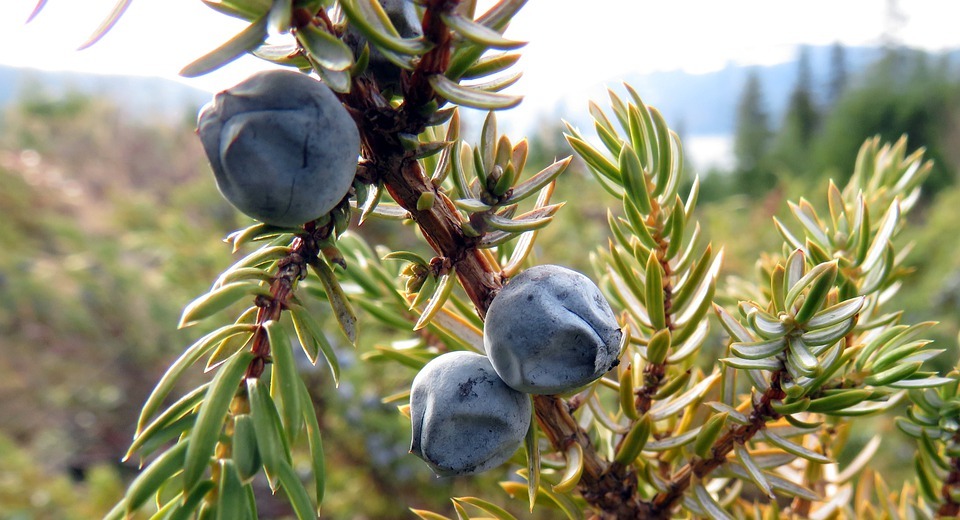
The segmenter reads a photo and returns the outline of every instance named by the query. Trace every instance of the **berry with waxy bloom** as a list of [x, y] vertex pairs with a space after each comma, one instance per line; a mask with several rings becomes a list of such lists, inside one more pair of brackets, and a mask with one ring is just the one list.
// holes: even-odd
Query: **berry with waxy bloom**
[[412, 442], [410, 451], [424, 460], [438, 476], [451, 476], [476, 474], [503, 464], [521, 445], [530, 425], [532, 406], [529, 397], [508, 387], [499, 377], [486, 357], [475, 353], [461, 351], [443, 354], [427, 363], [414, 379], [411, 391], [410, 412], [412, 423]]
[[219, 190], [228, 201], [244, 214], [268, 224], [287, 227], [296, 227], [329, 213], [345, 196], [353, 183], [360, 146], [359, 132], [353, 119], [328, 87], [307, 75], [292, 71], [274, 70], [257, 73], [237, 85], [217, 94], [212, 102], [201, 110], [198, 121], [198, 133], [214, 173]]
[[500, 377], [512, 388], [529, 394], [555, 394], [570, 391], [596, 380], [618, 363], [619, 347], [622, 335], [612, 309], [596, 285], [581, 273], [557, 265], [542, 265], [527, 269], [509, 281], [493, 300], [488, 310], [484, 327], [484, 344], [486, 352]]

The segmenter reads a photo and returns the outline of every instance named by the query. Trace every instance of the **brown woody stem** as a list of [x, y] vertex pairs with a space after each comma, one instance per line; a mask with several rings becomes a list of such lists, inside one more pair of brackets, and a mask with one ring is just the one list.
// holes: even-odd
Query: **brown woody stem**
[[671, 511], [692, 483], [694, 477], [701, 479], [726, 462], [727, 455], [733, 450], [736, 444], [743, 445], [751, 439], [771, 420], [779, 418], [780, 414], [773, 409], [772, 402], [786, 396], [780, 385], [782, 372], [778, 371], [773, 374], [770, 386], [755, 404], [748, 424], [742, 425], [727, 431], [717, 441], [711, 450], [711, 457], [704, 459], [696, 459], [683, 466], [672, 478], [665, 491], [657, 494], [652, 501], [652, 510], [649, 518], [658, 519], [670, 518]]
[[[674, 327], [672, 311], [673, 303], [673, 285], [672, 281], [673, 271], [666, 253], [670, 244], [663, 236], [664, 232], [661, 226], [657, 226], [658, 219], [661, 208], [657, 200], [651, 200], [651, 213], [646, 220], [646, 224], [654, 228], [653, 236], [657, 243], [657, 256], [663, 272], [663, 306], [666, 329], [673, 331]], [[634, 404], [638, 414], [642, 416], [648, 412], [653, 404], [654, 398], [664, 381], [668, 365], [666, 361], [658, 363], [649, 363], [644, 367], [643, 376], [643, 386], [634, 392], [636, 396]], [[608, 471], [612, 473], [634, 473], [630, 468], [614, 462]], [[617, 445], [618, 452], [623, 442], [627, 439], [627, 435], [623, 435]], [[653, 187], [648, 185], [648, 189], [652, 191]]]
[[[344, 103], [352, 109], [360, 130], [363, 156], [367, 159], [376, 179], [383, 183], [391, 197], [409, 213], [436, 254], [449, 260], [455, 268], [458, 279], [480, 316], [484, 317], [491, 302], [504, 283], [501, 273], [477, 247], [479, 237], [468, 237], [463, 231], [461, 214], [447, 197], [427, 179], [412, 153], [404, 149], [397, 137], [398, 133], [420, 134], [426, 125], [425, 109], [434, 101], [439, 105], [445, 102], [437, 97], [428, 80], [431, 74], [443, 73], [448, 65], [450, 56], [450, 31], [442, 22], [438, 13], [456, 8], [455, 0], [431, 0], [427, 5], [423, 21], [424, 37], [434, 45], [433, 49], [423, 56], [412, 74], [404, 79], [405, 102], [398, 110], [383, 101], [376, 88], [363, 78], [356, 79], [350, 93], [343, 96]], [[603, 518], [640, 518], [642, 505], [636, 497], [636, 479], [606, 472], [609, 463], [597, 453], [587, 433], [579, 426], [562, 400], [552, 396], [534, 396], [537, 422], [555, 450], [562, 451], [572, 443], [580, 443], [584, 454], [584, 474], [577, 488], [588, 502], [602, 512]], [[434, 193], [437, 202], [427, 209], [417, 209], [422, 193]]]
[[[663, 382], [666, 374], [667, 362], [658, 363], [650, 363], [645, 366], [644, 371], [643, 386], [635, 392], [637, 396], [635, 403], [638, 413], [642, 415], [649, 411], [653, 403], [653, 399]], [[673, 285], [671, 279], [673, 272], [665, 253], [670, 244], [661, 238], [662, 230], [657, 230], [658, 250], [659, 261], [663, 272], [663, 294], [665, 325], [667, 329], [672, 331], [674, 327], [672, 311], [673, 301]], [[659, 206], [654, 200], [654, 211], [649, 220], [655, 221]]]
[[[951, 469], [941, 488], [941, 496], [944, 501], [937, 512], [937, 516], [941, 518], [950, 518], [960, 516], [960, 504], [953, 499], [950, 492], [951, 488], [955, 488], [960, 487], [960, 458], [956, 457], [951, 457], [950, 462]], [[954, 444], [960, 443], [960, 434], [951, 439]]]
[[258, 310], [256, 320], [257, 328], [253, 337], [251, 350], [255, 356], [246, 370], [245, 379], [260, 377], [269, 361], [270, 346], [264, 325], [269, 321], [280, 319], [281, 313], [286, 307], [296, 283], [306, 275], [308, 262], [318, 257], [320, 251], [319, 242], [332, 232], [332, 222], [317, 229], [312, 223], [307, 224], [305, 232], [294, 239], [291, 245], [291, 252], [278, 262], [278, 272], [273, 278], [270, 288], [271, 298], [257, 298]]

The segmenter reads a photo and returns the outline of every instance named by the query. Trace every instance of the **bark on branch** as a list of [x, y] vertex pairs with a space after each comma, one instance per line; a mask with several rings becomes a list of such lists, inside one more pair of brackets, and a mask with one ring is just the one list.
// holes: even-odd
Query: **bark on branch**
[[[427, 6], [423, 22], [424, 36], [435, 45], [420, 61], [413, 73], [404, 79], [405, 103], [398, 109], [393, 108], [381, 98], [375, 87], [362, 78], [355, 80], [353, 87], [342, 99], [352, 111], [360, 129], [363, 156], [368, 160], [376, 180], [383, 183], [391, 197], [411, 215], [428, 243], [439, 256], [449, 259], [456, 268], [457, 277], [480, 316], [484, 317], [491, 302], [503, 284], [502, 275], [476, 247], [478, 239], [466, 236], [461, 227], [462, 219], [458, 210], [426, 177], [419, 164], [398, 140], [397, 133], [420, 134], [426, 125], [425, 109], [433, 102], [442, 103], [428, 82], [429, 75], [445, 71], [450, 59], [450, 32], [438, 15], [444, 9], [451, 10], [456, 7], [457, 1], [433, 0]], [[578, 488], [585, 499], [602, 513], [603, 518], [643, 518], [642, 505], [638, 499], [635, 476], [625, 470], [614, 473], [606, 472], [609, 463], [598, 454], [587, 434], [577, 423], [565, 402], [553, 396], [536, 396], [534, 400], [538, 423], [554, 449], [561, 451], [574, 441], [583, 447], [585, 470]], [[437, 201], [430, 208], [418, 209], [417, 205], [422, 193], [434, 193]]]

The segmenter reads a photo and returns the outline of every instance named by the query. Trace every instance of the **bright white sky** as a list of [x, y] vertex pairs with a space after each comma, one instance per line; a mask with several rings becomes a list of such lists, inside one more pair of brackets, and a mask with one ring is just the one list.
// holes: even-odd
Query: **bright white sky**
[[[837, 40], [849, 45], [878, 44], [885, 25], [886, 0], [810, 0], [789, 2], [765, 0], [530, 0], [508, 32], [508, 36], [530, 42], [521, 63], [526, 76], [516, 91], [530, 95], [549, 85], [556, 89], [571, 90], [629, 73], [681, 68], [696, 73], [721, 68], [728, 60], [743, 63], [774, 63], [788, 58], [796, 44], [829, 44]], [[243, 22], [220, 15], [195, 0], [136, 0], [113, 31], [91, 50], [75, 51], [109, 11], [114, 0], [50, 0], [33, 24], [22, 25], [37, 0], [3, 0], [0, 10], [0, 64], [93, 72], [174, 77], [183, 65], [229, 38], [243, 27]], [[960, 14], [960, 0], [901, 0], [900, 9], [909, 21], [897, 33], [905, 44], [932, 49], [960, 46], [960, 34], [956, 29]], [[200, 79], [185, 82], [209, 90], [220, 90], [262, 64], [252, 58]]]
[[[885, 30], [889, 0], [725, 0], [530, 0], [506, 33], [509, 37], [530, 42], [519, 65], [525, 76], [509, 92], [526, 96], [518, 115], [529, 120], [536, 114], [554, 108], [560, 99], [579, 107], [589, 88], [603, 82], [615, 84], [628, 73], [681, 69], [694, 73], [720, 69], [729, 61], [744, 64], [772, 64], [790, 59], [797, 44], [828, 44], [839, 41], [846, 45], [878, 45]], [[75, 51], [110, 10], [115, 0], [49, 0], [43, 12], [28, 26], [22, 25], [37, 0], [0, 0], [0, 64], [56, 70], [159, 76], [179, 80], [202, 89], [218, 91], [235, 83], [266, 63], [247, 57], [205, 77], [192, 80], [178, 78], [177, 72], [189, 62], [223, 42], [243, 28], [244, 22], [214, 12], [196, 0], [135, 0], [114, 30], [90, 50]], [[960, 0], [900, 0], [899, 9], [907, 20], [895, 33], [902, 44], [934, 50], [960, 46]], [[494, 2], [481, 0], [481, 8]]]

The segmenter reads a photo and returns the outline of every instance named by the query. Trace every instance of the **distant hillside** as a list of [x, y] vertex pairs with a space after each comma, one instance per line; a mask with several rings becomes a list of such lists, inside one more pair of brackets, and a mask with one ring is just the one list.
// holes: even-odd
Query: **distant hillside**
[[26, 94], [42, 93], [47, 95], [56, 96], [72, 91], [109, 98], [127, 113], [137, 117], [174, 121], [182, 120], [211, 98], [209, 93], [166, 79], [150, 77], [87, 74], [72, 72], [56, 72], [0, 66], [0, 110]]
[[[687, 136], [723, 136], [733, 134], [735, 108], [748, 71], [756, 69], [761, 78], [765, 104], [774, 124], [781, 118], [797, 76], [797, 64], [794, 60], [780, 64], [764, 66], [729, 65], [721, 70], [704, 74], [693, 74], [677, 70], [598, 80], [595, 88], [569, 95], [567, 99], [544, 100], [548, 93], [538, 92], [538, 103], [525, 103], [516, 110], [502, 114], [501, 119], [506, 127], [513, 131], [530, 133], [546, 119], [554, 123], [564, 118], [584, 128], [592, 126], [584, 109], [587, 99], [605, 100], [607, 85], [615, 87], [624, 81], [632, 84], [648, 103], [657, 107], [665, 116], [671, 127], [680, 129]], [[210, 98], [209, 93], [169, 80], [149, 77], [109, 76], [0, 67], [0, 108], [9, 104], [25, 89], [45, 91], [52, 94], [61, 93], [72, 89], [91, 94], [108, 96], [133, 116], [175, 118], [185, 117]], [[846, 47], [846, 61], [851, 81], [871, 63], [880, 57], [883, 49], [876, 47]], [[816, 87], [822, 89], [828, 78], [830, 46], [809, 46], [812, 76]], [[951, 51], [950, 58], [960, 60], [960, 51]], [[552, 104], [563, 110], [544, 110]]]
[[[730, 64], [722, 70], [704, 74], [691, 74], [680, 71], [659, 72], [651, 74], [630, 76], [623, 79], [634, 86], [643, 96], [646, 102], [657, 107], [665, 116], [671, 126], [679, 126], [687, 135], [706, 135], [733, 134], [736, 106], [749, 70], [756, 70], [760, 77], [765, 105], [773, 123], [778, 122], [784, 113], [791, 92], [797, 80], [797, 63], [796, 58], [788, 62], [765, 66], [747, 66]], [[808, 46], [810, 65], [817, 97], [821, 99], [829, 76], [830, 58], [830, 46]], [[853, 82], [858, 73], [864, 70], [881, 56], [883, 49], [876, 47], [844, 47], [848, 76]]]

